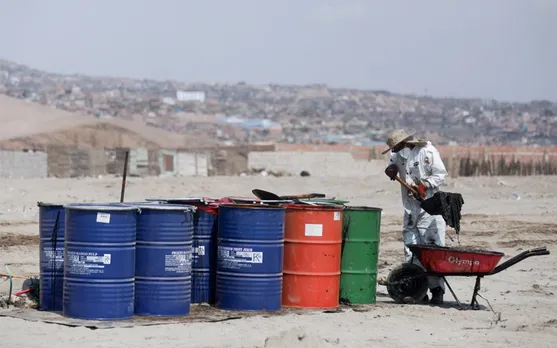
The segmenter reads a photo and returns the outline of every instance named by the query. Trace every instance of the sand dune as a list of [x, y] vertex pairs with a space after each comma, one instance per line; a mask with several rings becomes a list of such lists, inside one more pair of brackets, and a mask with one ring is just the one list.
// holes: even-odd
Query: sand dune
[[202, 146], [210, 146], [214, 144], [213, 140], [205, 137], [187, 136], [167, 131], [147, 125], [139, 121], [134, 121], [115, 118], [107, 118], [99, 119], [94, 116], [70, 112], [35, 103], [0, 95], [0, 141], [5, 140], [40, 135], [41, 143], [49, 141], [49, 136], [59, 139], [63, 138], [58, 133], [72, 129], [77, 129], [77, 133], [84, 132], [92, 127], [108, 125], [119, 130], [123, 133], [132, 132], [159, 146], [168, 148], [185, 147], [193, 145]]

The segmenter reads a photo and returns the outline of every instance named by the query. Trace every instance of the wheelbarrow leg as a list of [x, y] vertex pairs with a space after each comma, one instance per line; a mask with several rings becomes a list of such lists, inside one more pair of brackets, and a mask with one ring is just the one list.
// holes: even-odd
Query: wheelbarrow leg
[[479, 304], [477, 300], [477, 296], [479, 291], [480, 291], [481, 285], [481, 276], [478, 276], [476, 279], [474, 290], [471, 302], [471, 306], [473, 309], [478, 310], [479, 308]]
[[460, 310], [463, 310], [464, 308], [459, 300], [456, 295], [449, 283], [444, 276], [440, 277], [442, 278], [449, 289], [451, 293], [456, 301]]

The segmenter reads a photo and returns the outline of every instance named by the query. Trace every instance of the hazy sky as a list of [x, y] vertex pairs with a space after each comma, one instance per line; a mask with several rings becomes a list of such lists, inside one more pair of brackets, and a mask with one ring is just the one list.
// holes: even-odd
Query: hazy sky
[[332, 86], [387, 90], [402, 93], [430, 94], [436, 96], [479, 97], [521, 101], [536, 99], [557, 100], [557, 0], [275, 0], [0, 0], [0, 57], [54, 72], [164, 79], [170, 78], [188, 82], [210, 82], [287, 83], [292, 84], [325, 83]]

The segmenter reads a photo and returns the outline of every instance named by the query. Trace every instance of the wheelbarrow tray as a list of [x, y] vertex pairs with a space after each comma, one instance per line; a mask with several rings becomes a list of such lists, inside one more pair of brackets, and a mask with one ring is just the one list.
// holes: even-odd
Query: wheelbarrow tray
[[453, 248], [430, 245], [408, 245], [408, 247], [416, 258], [417, 258], [428, 273], [443, 275], [464, 275], [468, 274], [472, 275], [487, 274], [493, 271], [505, 254], [501, 252], [465, 249], [461, 248]]

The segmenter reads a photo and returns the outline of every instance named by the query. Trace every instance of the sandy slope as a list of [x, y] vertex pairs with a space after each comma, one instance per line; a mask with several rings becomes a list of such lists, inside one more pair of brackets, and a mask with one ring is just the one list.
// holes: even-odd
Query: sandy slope
[[[0, 346], [43, 347], [47, 346], [68, 347], [78, 345], [85, 347], [297, 347], [468, 347], [553, 347], [557, 346], [557, 263], [555, 256], [557, 241], [557, 177], [551, 177], [505, 178], [463, 178], [451, 181], [445, 190], [461, 192], [465, 199], [463, 223], [460, 240], [462, 244], [503, 251], [509, 256], [517, 254], [521, 249], [547, 245], [554, 255], [529, 259], [497, 275], [484, 279], [482, 294], [491, 304], [496, 314], [491, 311], [483, 299], [479, 302], [487, 308], [479, 311], [458, 311], [448, 294], [446, 308], [414, 305], [396, 305], [387, 297], [385, 288], [378, 287], [379, 303], [358, 312], [347, 308], [340, 313], [315, 312], [299, 315], [263, 317], [259, 316], [219, 323], [191, 323], [121, 329], [94, 330], [67, 327], [0, 317]], [[283, 194], [303, 192], [323, 192], [336, 197], [349, 199], [355, 205], [379, 206], [383, 208], [380, 260], [380, 270], [384, 274], [402, 260], [402, 249], [400, 235], [401, 211], [399, 190], [396, 184], [379, 175], [363, 179], [341, 178], [279, 178], [245, 177], [129, 179], [126, 198], [130, 201], [149, 197], [203, 195], [220, 197], [225, 195], [250, 196], [252, 187], [273, 190]], [[4, 189], [0, 199], [0, 267], [7, 263], [15, 274], [30, 274], [38, 272], [37, 213], [36, 201], [116, 201], [119, 196], [119, 178], [90, 179], [5, 180], [0, 183]], [[473, 288], [473, 278], [452, 278], [451, 283], [462, 301], [468, 301]], [[6, 283], [0, 283], [0, 292], [7, 292]], [[448, 234], [455, 239], [452, 228]]]
[[[7, 139], [34, 137], [33, 145], [74, 144], [76, 136], [82, 138], [84, 145], [91, 141], [91, 134], [87, 131], [105, 127], [113, 128], [122, 135], [132, 133], [159, 146], [168, 148], [185, 147], [194, 147], [210, 146], [214, 144], [213, 139], [191, 135], [187, 136], [146, 125], [141, 121], [134, 121], [118, 118], [98, 119], [94, 116], [76, 112], [71, 112], [40, 104], [6, 96], [0, 94], [0, 121], [2, 125], [0, 129], [0, 140], [9, 146], [12, 142]], [[106, 131], [96, 134], [95, 142], [106, 144], [119, 144], [120, 139], [116, 140], [114, 134]], [[133, 147], [137, 145], [127, 144]]]

